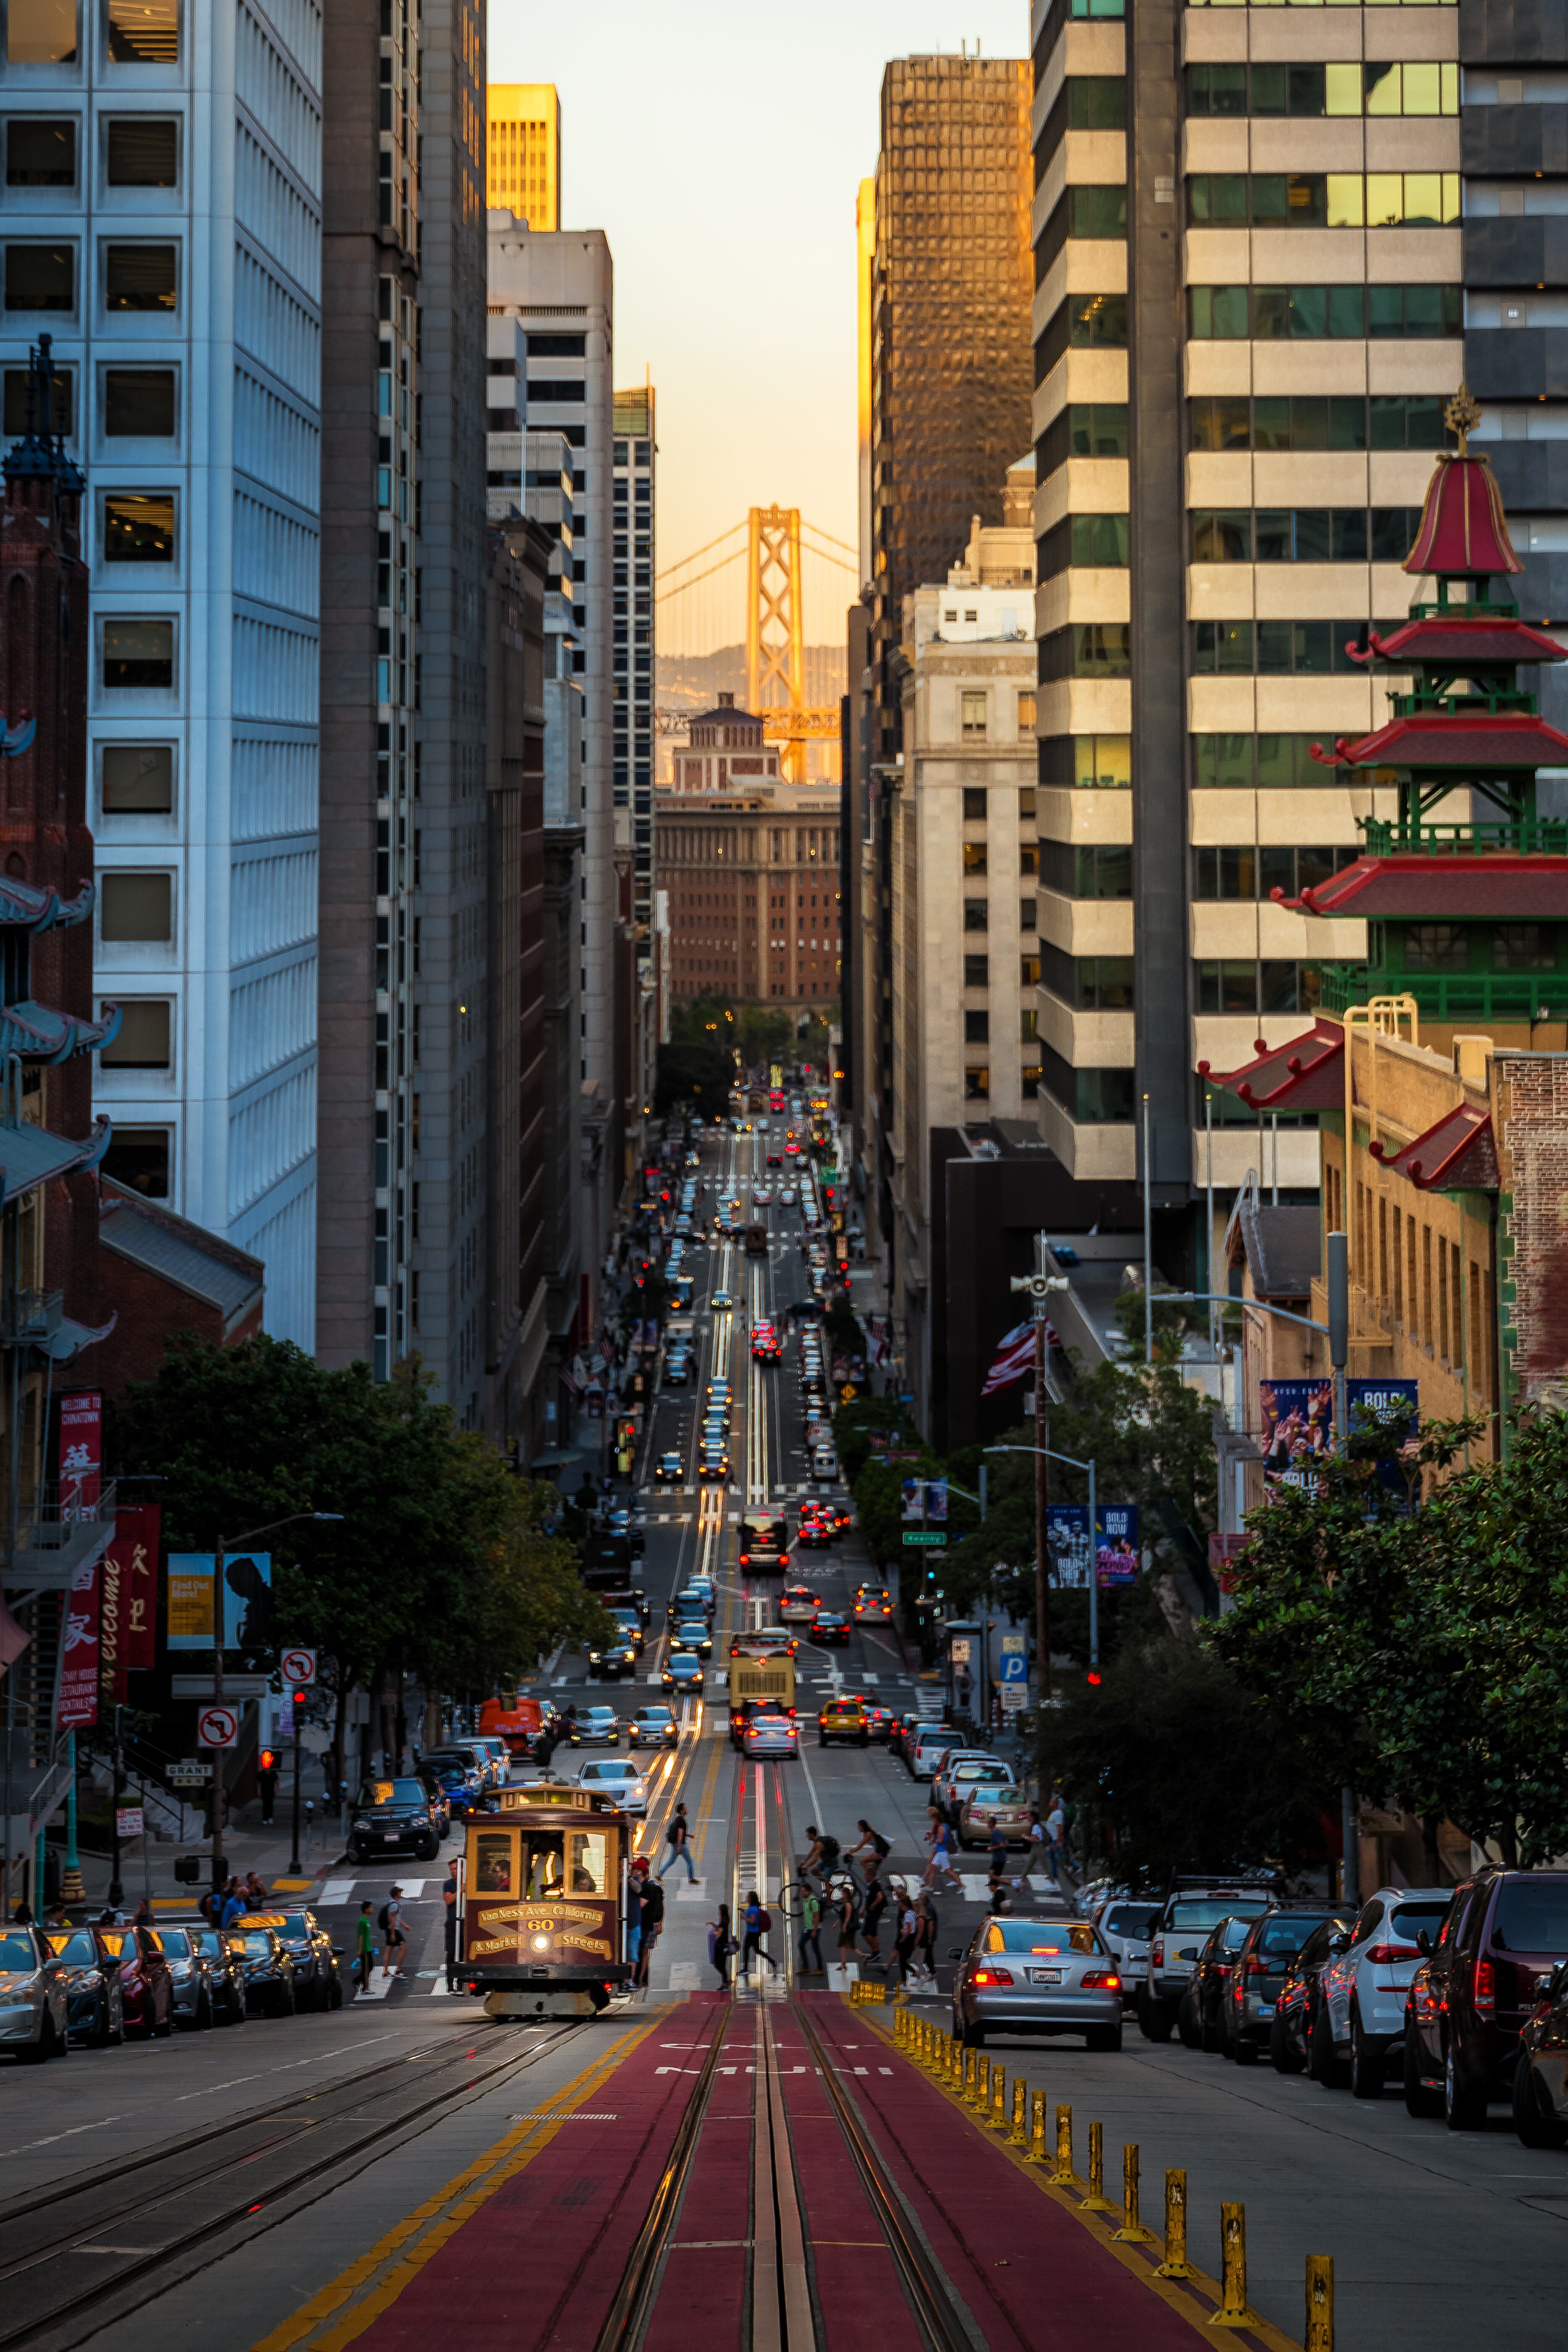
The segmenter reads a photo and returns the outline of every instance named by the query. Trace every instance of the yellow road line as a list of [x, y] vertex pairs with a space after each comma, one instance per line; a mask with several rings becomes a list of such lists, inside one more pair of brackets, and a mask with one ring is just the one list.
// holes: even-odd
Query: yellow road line
[[[393, 2304], [418, 2273], [468, 2219], [550, 2145], [564, 2119], [591, 2098], [620, 2063], [656, 2029], [656, 2018], [626, 2032], [546, 2105], [546, 2111], [512, 2130], [390, 2230], [375, 2244], [255, 2346], [252, 2352], [285, 2352], [308, 2343], [311, 2352], [337, 2352], [355, 2340]], [[316, 2331], [334, 2321], [323, 2335]]]

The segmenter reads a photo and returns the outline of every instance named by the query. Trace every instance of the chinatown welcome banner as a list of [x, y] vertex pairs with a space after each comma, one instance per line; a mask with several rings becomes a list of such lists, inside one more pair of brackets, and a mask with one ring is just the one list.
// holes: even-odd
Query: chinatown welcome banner
[[100, 1493], [102, 1396], [98, 1391], [63, 1393], [60, 1399], [58, 1467], [62, 1518], [96, 1517]]
[[99, 1717], [100, 1560], [95, 1560], [76, 1570], [67, 1599], [62, 1629], [57, 1729], [75, 1729], [95, 1726]]

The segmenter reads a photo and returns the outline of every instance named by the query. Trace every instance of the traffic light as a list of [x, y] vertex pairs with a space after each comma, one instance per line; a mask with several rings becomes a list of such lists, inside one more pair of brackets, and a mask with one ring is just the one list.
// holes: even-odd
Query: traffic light
[[1090, 1687], [1099, 1687], [1103, 1680], [1100, 1669], [1091, 1667], [1086, 1674], [1086, 1683]]
[[277, 1769], [277, 1755], [275, 1750], [269, 1748], [259, 1750], [258, 1768], [263, 1772]]

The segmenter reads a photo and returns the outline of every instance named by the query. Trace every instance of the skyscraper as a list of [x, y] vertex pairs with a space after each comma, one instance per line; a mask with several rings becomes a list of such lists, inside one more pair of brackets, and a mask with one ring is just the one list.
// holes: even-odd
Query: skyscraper
[[92, 582], [88, 784], [101, 886], [94, 982], [126, 1011], [95, 1078], [95, 1101], [117, 1124], [110, 1170], [267, 1262], [267, 1328], [309, 1347], [314, 1336], [321, 170], [321, 8], [309, 0], [223, 14], [194, 0], [103, 0], [103, 6], [10, 0], [0, 61], [6, 123], [5, 300], [0, 333], [8, 430], [22, 429], [27, 346], [43, 326], [54, 335], [65, 445], [91, 472], [81, 536]]
[[[613, 634], [613, 786], [616, 810], [629, 810], [633, 919], [639, 973], [646, 979], [650, 971], [654, 869], [652, 812], [655, 637], [656, 394], [650, 384], [615, 394], [613, 408], [614, 456], [612, 530]], [[617, 816], [617, 845], [622, 840], [624, 820]]]
[[487, 205], [521, 215], [535, 230], [552, 231], [561, 227], [561, 113], [558, 95], [553, 84], [489, 84], [487, 92], [488, 134]]

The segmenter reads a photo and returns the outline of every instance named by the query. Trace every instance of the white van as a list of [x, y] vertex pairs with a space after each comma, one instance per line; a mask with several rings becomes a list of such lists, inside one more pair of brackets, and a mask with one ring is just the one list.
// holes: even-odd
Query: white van
[[836, 1451], [831, 1443], [816, 1445], [812, 1454], [812, 1477], [819, 1483], [831, 1483], [838, 1479], [839, 1472]]

